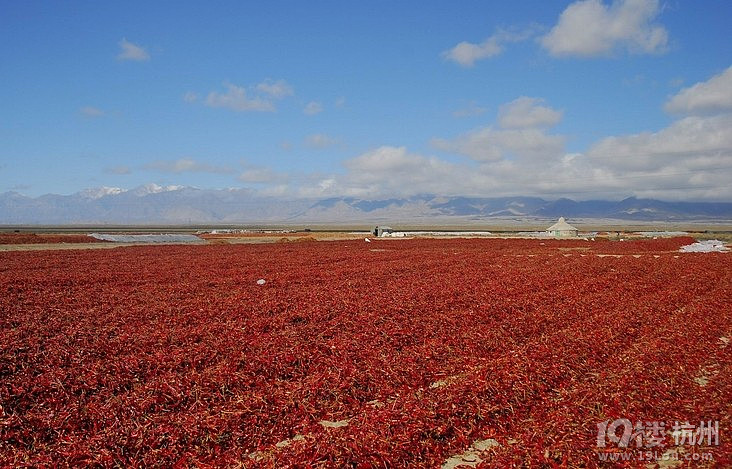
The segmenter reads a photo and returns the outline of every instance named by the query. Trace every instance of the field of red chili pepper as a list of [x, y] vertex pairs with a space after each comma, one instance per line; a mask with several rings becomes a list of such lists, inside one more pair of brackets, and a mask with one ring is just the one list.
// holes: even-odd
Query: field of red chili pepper
[[[352, 241], [246, 245], [138, 246], [112, 249], [0, 253], [0, 466], [189, 466], [438, 467], [452, 456], [464, 453], [475, 441], [492, 439], [465, 462], [486, 466], [602, 466], [597, 447], [597, 423], [619, 419], [666, 422], [668, 432], [674, 421], [719, 421], [719, 445], [682, 447], [684, 452], [712, 452], [715, 465], [732, 466], [732, 254], [681, 254], [675, 251], [691, 239], [634, 241], [424, 240]], [[674, 439], [666, 432], [657, 454], [673, 448]]]

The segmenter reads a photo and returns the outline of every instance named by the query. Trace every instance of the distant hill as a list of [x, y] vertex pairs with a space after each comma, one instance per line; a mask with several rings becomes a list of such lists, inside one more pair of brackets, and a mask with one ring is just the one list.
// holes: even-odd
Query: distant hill
[[289, 199], [259, 196], [245, 189], [208, 190], [179, 186], [164, 187], [152, 184], [129, 190], [110, 188], [91, 189], [70, 195], [48, 195], [29, 197], [13, 192], [0, 193], [0, 224], [92, 224], [97, 223], [130, 224], [164, 223], [168, 224], [215, 223], [343, 223], [392, 221], [413, 222], [428, 222], [431, 218], [444, 222], [454, 220], [461, 223], [499, 218], [555, 218], [561, 216], [572, 218], [606, 218], [639, 221], [681, 221], [732, 220], [732, 203], [692, 202], [667, 202], [650, 199], [629, 198], [619, 201], [596, 200], [578, 201], [564, 198], [551, 201], [536, 197], [499, 197], [495, 198], [424, 196], [370, 200], [347, 197], [320, 199]]

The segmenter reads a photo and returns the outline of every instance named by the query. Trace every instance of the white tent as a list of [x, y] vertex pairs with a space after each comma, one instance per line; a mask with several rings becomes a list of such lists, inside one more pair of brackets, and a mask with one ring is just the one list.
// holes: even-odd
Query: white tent
[[564, 217], [560, 217], [557, 223], [551, 226], [546, 230], [548, 234], [553, 236], [560, 237], [576, 237], [578, 234], [578, 229], [565, 221]]

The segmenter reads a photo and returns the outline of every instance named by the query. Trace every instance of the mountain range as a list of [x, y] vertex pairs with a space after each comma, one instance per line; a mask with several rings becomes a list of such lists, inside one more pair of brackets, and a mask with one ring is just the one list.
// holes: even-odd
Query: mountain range
[[278, 223], [372, 223], [397, 222], [428, 223], [433, 220], [442, 223], [477, 223], [494, 219], [548, 219], [562, 216], [570, 218], [596, 218], [642, 221], [732, 221], [732, 202], [669, 202], [650, 199], [627, 198], [619, 201], [599, 200], [577, 201], [565, 198], [550, 201], [537, 197], [496, 197], [492, 198], [425, 195], [401, 198], [389, 198], [369, 200], [350, 197], [315, 199], [302, 199], [260, 196], [248, 189], [200, 189], [191, 187], [148, 184], [131, 190], [105, 187], [87, 190], [70, 195], [49, 194], [31, 198], [15, 192], [0, 193], [0, 225], [41, 224], [191, 224]]

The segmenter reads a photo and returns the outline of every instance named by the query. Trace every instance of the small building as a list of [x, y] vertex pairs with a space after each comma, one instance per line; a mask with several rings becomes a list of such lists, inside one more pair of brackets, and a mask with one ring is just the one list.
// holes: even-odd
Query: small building
[[388, 234], [390, 234], [394, 231], [391, 227], [387, 226], [377, 226], [372, 230], [372, 234], [377, 237], [383, 237]]
[[557, 223], [551, 226], [546, 230], [547, 234], [557, 237], [578, 237], [578, 229], [565, 221], [564, 217], [560, 217]]

